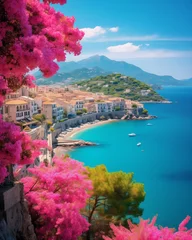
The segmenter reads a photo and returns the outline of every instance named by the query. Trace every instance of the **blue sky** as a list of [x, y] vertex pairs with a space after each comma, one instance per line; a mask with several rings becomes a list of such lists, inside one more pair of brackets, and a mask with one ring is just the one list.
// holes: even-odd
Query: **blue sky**
[[178, 79], [183, 79], [192, 77], [192, 0], [120, 0], [116, 1], [112, 0], [99, 0], [95, 1], [89, 0], [68, 0], [67, 4], [62, 6], [58, 5], [54, 6], [57, 10], [61, 11], [68, 16], [75, 16], [76, 20], [75, 26], [81, 29], [85, 32], [85, 36], [82, 42], [83, 49], [81, 55], [77, 57], [69, 56], [67, 60], [72, 60], [76, 61], [96, 54], [103, 55], [115, 60], [122, 60], [136, 65], [147, 71], [161, 75], [171, 75]]

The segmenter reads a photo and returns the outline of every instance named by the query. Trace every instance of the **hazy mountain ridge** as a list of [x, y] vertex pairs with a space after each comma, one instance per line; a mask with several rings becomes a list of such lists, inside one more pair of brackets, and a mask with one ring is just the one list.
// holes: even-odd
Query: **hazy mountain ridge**
[[98, 76], [102, 75], [104, 76], [109, 74], [113, 72], [111, 71], [105, 71], [102, 69], [98, 67], [91, 68], [87, 68], [83, 67], [85, 68], [76, 69], [70, 72], [59, 72], [50, 78], [43, 78], [42, 74], [40, 72], [36, 73], [36, 84], [39, 85], [49, 85], [53, 84], [60, 83], [70, 84], [76, 82], [76, 81], [85, 80]]
[[59, 63], [60, 68], [58, 73], [49, 80], [48, 79], [42, 80], [37, 79], [37, 84], [52, 84], [58, 82], [64, 82], [67, 78], [71, 78], [72, 82], [80, 80], [92, 78], [96, 76], [102, 75], [106, 75], [110, 73], [120, 73], [137, 79], [148, 84], [168, 85], [181, 86], [188, 86], [192, 85], [192, 78], [183, 80], [178, 80], [170, 76], [161, 76], [143, 71], [142, 69], [132, 64], [122, 61], [118, 61], [112, 60], [104, 56], [97, 55], [86, 59], [75, 62], [65, 62]]

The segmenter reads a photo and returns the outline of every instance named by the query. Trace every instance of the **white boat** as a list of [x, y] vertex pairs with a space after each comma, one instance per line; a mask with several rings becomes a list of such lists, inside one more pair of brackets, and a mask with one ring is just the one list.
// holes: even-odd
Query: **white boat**
[[147, 126], [152, 126], [152, 124], [151, 123], [147, 123]]
[[134, 133], [129, 133], [131, 134], [127, 134], [131, 137], [133, 137], [137, 135]]
[[137, 142], [137, 146], [140, 146], [141, 145], [140, 141], [138, 144]]

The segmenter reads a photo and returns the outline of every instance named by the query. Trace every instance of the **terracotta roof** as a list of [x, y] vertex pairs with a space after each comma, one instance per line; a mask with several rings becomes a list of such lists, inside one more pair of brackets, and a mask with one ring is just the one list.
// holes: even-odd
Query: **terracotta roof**
[[55, 103], [47, 101], [42, 103], [44, 104], [42, 105], [50, 105], [55, 104]]
[[9, 105], [14, 105], [23, 104], [27, 104], [27, 102], [22, 100], [12, 100], [7, 102], [4, 104]]

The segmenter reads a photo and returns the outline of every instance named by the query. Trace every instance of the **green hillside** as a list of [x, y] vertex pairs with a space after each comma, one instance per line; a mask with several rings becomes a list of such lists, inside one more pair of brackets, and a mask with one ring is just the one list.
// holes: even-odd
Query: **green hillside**
[[[133, 100], [144, 101], [161, 101], [166, 100], [162, 97], [156, 92], [148, 85], [142, 82], [130, 77], [124, 76], [120, 74], [109, 74], [111, 75], [103, 76], [99, 76], [85, 81], [77, 82], [76, 85], [81, 87], [81, 90], [84, 90], [90, 92], [101, 92], [105, 94], [106, 95], [110, 95], [118, 97], [120, 97]], [[144, 92], [140, 90], [148, 90], [148, 92]], [[143, 95], [148, 94], [145, 96]]]

